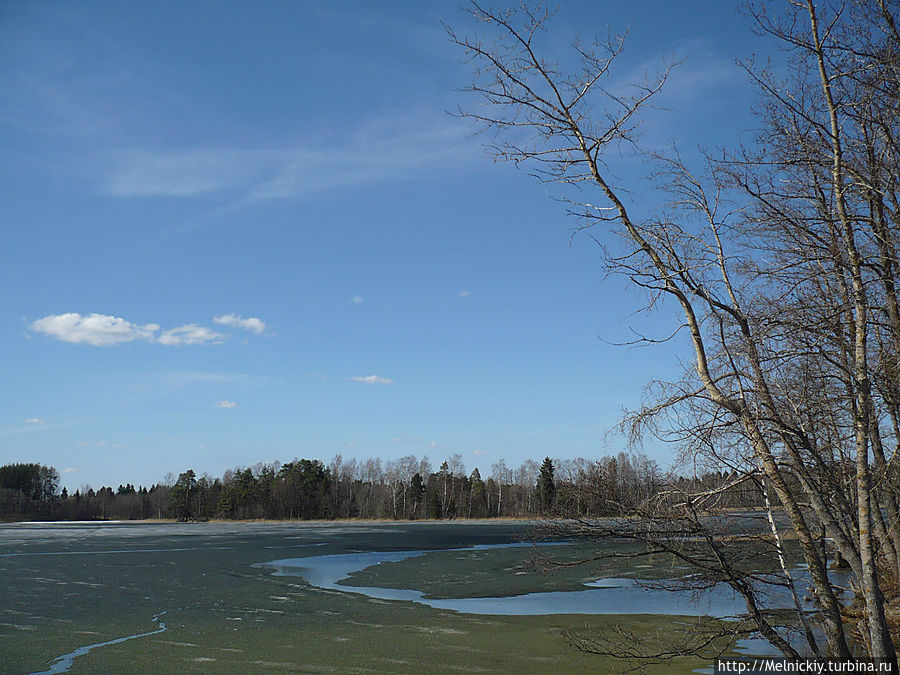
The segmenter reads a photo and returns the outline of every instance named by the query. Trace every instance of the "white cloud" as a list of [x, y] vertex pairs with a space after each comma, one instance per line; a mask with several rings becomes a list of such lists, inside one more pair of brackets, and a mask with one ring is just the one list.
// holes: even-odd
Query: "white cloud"
[[30, 323], [31, 330], [42, 333], [63, 341], [74, 343], [86, 343], [95, 346], [108, 346], [140, 339], [152, 341], [160, 325], [152, 324], [139, 325], [118, 317], [94, 313], [84, 317], [78, 313], [65, 313], [57, 315], [49, 315]]
[[215, 407], [226, 409], [234, 408], [238, 405], [234, 402], [229, 400], [222, 400], [215, 403]]
[[212, 343], [220, 343], [228, 336], [216, 332], [206, 327], [195, 324], [188, 324], [164, 331], [160, 336], [157, 341], [161, 344], [169, 346], [176, 345], [188, 345]]
[[216, 324], [237, 327], [259, 334], [264, 332], [266, 325], [260, 318], [252, 317], [244, 318], [235, 314], [231, 313], [215, 317], [213, 320]]
[[30, 418], [25, 420], [26, 423], [31, 424], [44, 424], [44, 421], [41, 419], [34, 417], [35, 418]]
[[77, 471], [79, 470], [73, 467], [68, 467], [64, 469], [62, 473], [72, 473]]
[[[159, 324], [151, 323], [140, 325], [119, 317], [95, 313], [85, 316], [72, 312], [55, 315], [50, 315], [34, 321], [28, 326], [32, 330], [69, 343], [84, 343], [100, 347], [105, 347], [138, 340], [153, 342], [168, 346], [222, 343], [228, 336], [196, 323], [188, 324], [168, 329], [157, 335], [160, 328]], [[244, 319], [231, 314], [224, 317], [217, 317], [241, 322], [240, 324], [232, 323], [257, 333], [262, 332], [266, 325], [256, 318]]]
[[358, 382], [369, 384], [394, 384], [393, 380], [375, 375], [368, 375], [370, 376], [354, 377], [349, 377], [345, 379]]
[[351, 301], [355, 304], [362, 304], [364, 301], [362, 297], [360, 295], [356, 295]]
[[486, 451], [478, 449], [472, 451], [472, 454], [476, 456], [481, 456], [486, 454]]
[[470, 291], [466, 290], [461, 290], [458, 295], [463, 298], [468, 297], [471, 295]]

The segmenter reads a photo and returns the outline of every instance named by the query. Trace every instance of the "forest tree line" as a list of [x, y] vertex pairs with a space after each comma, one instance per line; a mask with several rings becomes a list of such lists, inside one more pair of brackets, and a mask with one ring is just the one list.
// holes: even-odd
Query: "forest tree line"
[[[87, 485], [72, 493], [59, 489], [60, 479], [56, 469], [35, 463], [0, 466], [0, 518], [7, 520], [36, 519], [46, 520], [175, 519], [182, 521], [218, 519], [385, 519], [400, 520], [508, 517], [519, 518], [566, 516], [586, 517], [620, 515], [672, 486], [714, 489], [729, 483], [729, 474], [712, 472], [692, 477], [663, 475], [656, 463], [641, 454], [621, 454], [594, 459], [545, 459], [542, 464], [529, 459], [517, 468], [509, 468], [501, 458], [484, 477], [477, 467], [468, 473], [459, 454], [452, 455], [435, 470], [428, 459], [410, 455], [386, 462], [374, 457], [363, 461], [335, 456], [327, 466], [315, 458], [269, 463], [231, 470], [216, 478], [189, 469], [148, 487], [127, 484], [95, 490]], [[739, 509], [761, 505], [758, 492], [737, 486], [730, 489], [721, 504]]]

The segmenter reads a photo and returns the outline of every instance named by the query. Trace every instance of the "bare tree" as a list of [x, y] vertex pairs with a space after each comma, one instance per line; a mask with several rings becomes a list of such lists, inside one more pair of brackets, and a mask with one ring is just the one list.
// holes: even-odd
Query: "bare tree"
[[497, 488], [496, 514], [498, 517], [502, 515], [504, 499], [503, 486], [508, 485], [512, 482], [512, 471], [506, 465], [505, 460], [501, 458], [498, 462], [492, 465], [491, 470], [491, 476]]
[[[679, 382], [656, 384], [656, 397], [628, 418], [632, 430], [673, 436], [694, 462], [699, 458], [732, 473], [734, 484], [749, 485], [776, 501], [806, 565], [818, 609], [815, 617], [830, 655], [850, 659], [854, 642], [868, 655], [897, 661], [884, 606], [900, 575], [897, 476], [900, 320], [897, 300], [898, 136], [900, 45], [895, 18], [896, 4], [881, 0], [819, 4], [799, 0], [774, 9], [767, 2], [746, 7], [755, 27], [787, 49], [787, 69], [776, 72], [745, 66], [762, 93], [762, 131], [756, 144], [692, 168], [675, 149], [665, 154], [642, 151], [637, 133], [642, 115], [666, 83], [669, 69], [623, 89], [614, 89], [611, 73], [625, 42], [619, 38], [573, 45], [579, 64], [569, 74], [540, 54], [540, 41], [550, 14], [541, 8], [494, 12], [473, 3], [472, 13], [490, 36], [462, 36], [449, 29], [450, 39], [464, 49], [476, 72], [468, 92], [481, 102], [460, 112], [493, 133], [490, 146], [497, 158], [525, 165], [541, 180], [559, 186], [583, 228], [603, 244], [605, 266], [646, 291], [649, 306], [666, 302], [678, 307], [692, 350], [692, 366]], [[645, 527], [617, 529], [706, 571], [709, 582], [728, 584], [743, 596], [755, 627], [787, 657], [799, 655], [762, 606], [759, 584], [794, 585], [775, 517], [769, 518], [768, 554], [780, 559], [781, 574], [754, 574], [750, 555], [711, 526], [708, 515], [720, 507], [715, 492], [686, 493], [672, 490], [648, 502], [640, 514]], [[614, 183], [606, 159], [622, 147], [654, 161], [653, 183], [665, 205], [655, 216], [634, 218], [627, 192]], [[829, 575], [821, 528], [852, 569], [856, 599], [851, 607], [841, 606]], [[821, 653], [795, 593], [794, 602], [810, 653]], [[581, 534], [611, 534], [607, 526], [583, 519], [571, 524]], [[671, 547], [672, 540], [689, 541], [691, 546]]]

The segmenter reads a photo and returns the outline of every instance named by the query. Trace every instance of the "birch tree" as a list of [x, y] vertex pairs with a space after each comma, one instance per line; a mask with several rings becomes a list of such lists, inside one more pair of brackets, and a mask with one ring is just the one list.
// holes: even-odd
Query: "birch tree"
[[[898, 436], [900, 316], [896, 295], [898, 222], [900, 42], [896, 25], [897, 4], [882, 0], [839, 3], [791, 0], [782, 4], [762, 3], [745, 8], [756, 28], [785, 48], [786, 66], [776, 72], [745, 65], [749, 81], [761, 91], [761, 131], [755, 143], [694, 164], [684, 161], [677, 148], [663, 154], [642, 149], [638, 132], [642, 118], [667, 82], [669, 68], [624, 88], [616, 84], [615, 68], [626, 43], [620, 38], [573, 45], [578, 65], [566, 71], [541, 53], [549, 13], [539, 7], [497, 12], [473, 3], [472, 12], [485, 34], [449, 34], [474, 67], [470, 103], [460, 113], [490, 131], [494, 156], [522, 166], [569, 198], [569, 210], [600, 244], [606, 268], [646, 291], [648, 306], [674, 307], [680, 316], [673, 333], [686, 335], [691, 364], [681, 381], [657, 384], [654, 397], [626, 420], [636, 433], [663, 428], [678, 438], [683, 451], [732, 472], [733, 482], [757, 486], [783, 515], [808, 571], [824, 645], [805, 630], [809, 651], [848, 659], [859, 652], [897, 662], [884, 600], [895, 595], [900, 547], [896, 461]], [[698, 565], [714, 565], [716, 578], [741, 593], [757, 629], [789, 658], [799, 653], [771, 621], [754, 579], [731, 559], [718, 532], [707, 526], [717, 492], [670, 492], [646, 505], [643, 535], [650, 545], [664, 548], [673, 532], [687, 533], [707, 546], [702, 557], [671, 550]], [[613, 164], [624, 147], [653, 162], [656, 170], [639, 189], [654, 189], [662, 206], [655, 215], [638, 218], [627, 187], [616, 184]], [[830, 578], [821, 529], [853, 570], [855, 601], [842, 607]], [[572, 525], [581, 533], [598, 529], [594, 522], [582, 519]]]

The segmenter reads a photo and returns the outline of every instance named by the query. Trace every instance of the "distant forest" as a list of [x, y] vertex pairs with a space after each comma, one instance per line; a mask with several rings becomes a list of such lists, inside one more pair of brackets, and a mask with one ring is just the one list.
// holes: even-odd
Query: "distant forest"
[[[182, 521], [218, 519], [391, 519], [396, 520], [511, 517], [584, 517], [620, 515], [670, 486], [685, 489], [720, 489], [729, 483], [729, 473], [711, 472], [697, 477], [663, 476], [655, 462], [642, 455], [619, 453], [616, 457], [606, 456], [598, 460], [576, 459], [529, 461], [512, 470], [501, 460], [492, 466], [491, 475], [485, 479], [477, 468], [468, 474], [458, 453], [442, 463], [435, 472], [428, 459], [409, 456], [387, 462], [377, 459], [345, 460], [339, 454], [327, 466], [318, 460], [302, 459], [284, 463], [265, 463], [226, 471], [222, 477], [198, 476], [192, 468], [148, 487], [130, 484], [94, 489], [86, 487], [71, 493], [60, 486], [58, 470], [32, 462], [0, 466], [0, 520], [107, 520], [176, 519]], [[720, 504], [731, 507], [761, 506], [758, 490], [729, 487]]]

